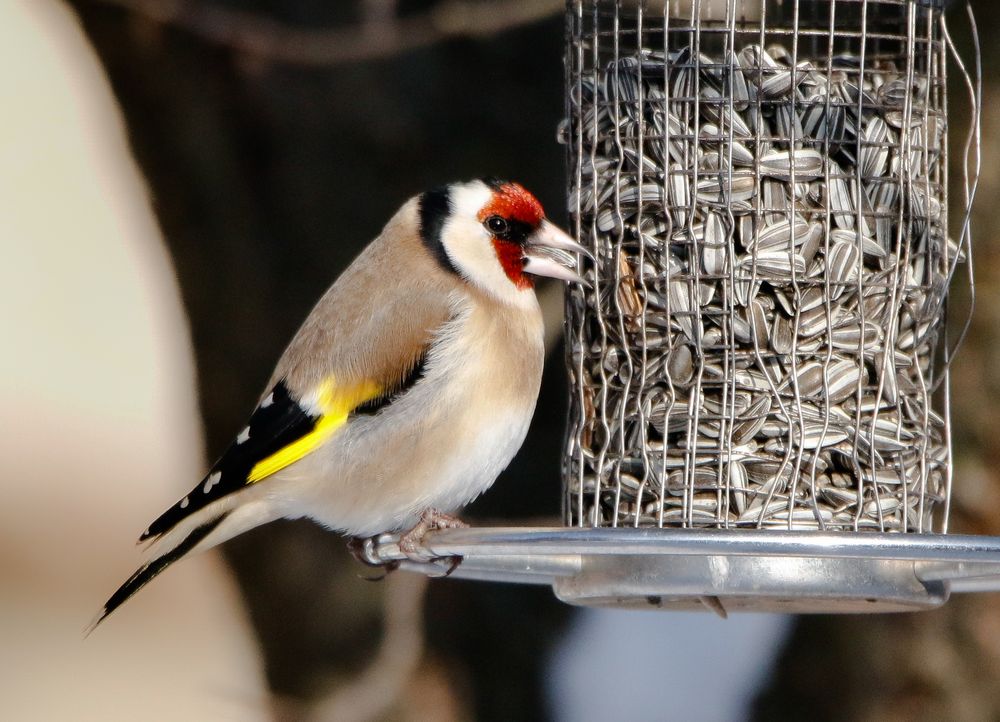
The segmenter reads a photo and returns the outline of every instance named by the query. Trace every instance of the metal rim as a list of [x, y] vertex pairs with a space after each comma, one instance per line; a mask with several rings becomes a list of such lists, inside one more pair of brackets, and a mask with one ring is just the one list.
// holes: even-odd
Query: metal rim
[[[806, 556], [826, 558], [867, 558], [949, 563], [1000, 563], [1000, 537], [948, 534], [905, 534], [853, 532], [828, 533], [815, 531], [633, 528], [494, 527], [441, 530], [428, 534], [422, 546], [428, 558], [439, 557], [489, 555], [524, 556], [571, 554], [578, 555], [716, 555], [753, 556]], [[404, 559], [393, 535], [383, 535], [375, 544], [378, 560], [385, 561]]]
[[449, 570], [455, 557], [463, 558], [452, 576], [466, 579], [551, 585], [560, 599], [574, 604], [676, 609], [707, 607], [715, 611], [848, 612], [910, 611], [940, 606], [952, 592], [993, 591], [1000, 589], [1000, 538], [965, 535], [797, 532], [793, 531], [644, 528], [593, 529], [548, 527], [449, 529], [428, 534], [418, 554], [409, 558], [400, 551], [396, 536], [384, 535], [368, 543], [367, 558], [371, 563], [399, 563], [403, 568], [440, 576]]

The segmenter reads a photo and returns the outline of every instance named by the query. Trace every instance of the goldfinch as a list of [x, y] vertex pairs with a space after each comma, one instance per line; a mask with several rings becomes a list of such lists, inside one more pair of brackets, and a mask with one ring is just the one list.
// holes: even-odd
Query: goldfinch
[[172, 563], [274, 519], [308, 517], [328, 528], [359, 539], [404, 529], [403, 548], [413, 550], [425, 531], [455, 523], [448, 514], [484, 492], [508, 464], [524, 440], [539, 392], [543, 360], [543, 325], [532, 277], [545, 276], [579, 283], [574, 254], [590, 254], [546, 218], [539, 202], [518, 183], [489, 178], [435, 188], [409, 200], [319, 300], [281, 357], [249, 421], [204, 478], [189, 493], [152, 522], [139, 541], [150, 541], [148, 560], [107, 600], [92, 628]]

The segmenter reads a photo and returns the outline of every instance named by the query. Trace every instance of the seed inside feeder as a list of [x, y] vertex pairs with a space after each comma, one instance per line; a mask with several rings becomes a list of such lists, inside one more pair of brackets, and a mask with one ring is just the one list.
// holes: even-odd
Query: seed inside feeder
[[905, 531], [929, 531], [946, 492], [946, 422], [930, 407], [942, 298], [959, 247], [947, 238], [944, 197], [945, 123], [941, 99], [926, 78], [910, 83], [891, 57], [839, 54], [795, 62], [785, 47], [747, 44], [735, 53], [641, 51], [577, 74], [565, 139], [575, 150], [571, 210], [598, 259], [597, 272], [622, 280], [616, 293], [575, 290], [570, 304], [571, 354], [587, 388], [605, 387], [575, 413], [570, 445], [569, 487], [568, 524], [686, 526]]

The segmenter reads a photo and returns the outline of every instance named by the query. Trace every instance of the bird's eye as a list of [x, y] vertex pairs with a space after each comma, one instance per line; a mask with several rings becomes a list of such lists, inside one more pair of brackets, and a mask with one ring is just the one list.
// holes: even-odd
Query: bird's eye
[[499, 235], [505, 234], [509, 229], [508, 222], [502, 217], [494, 215], [486, 219], [485, 224], [488, 229], [494, 234]]

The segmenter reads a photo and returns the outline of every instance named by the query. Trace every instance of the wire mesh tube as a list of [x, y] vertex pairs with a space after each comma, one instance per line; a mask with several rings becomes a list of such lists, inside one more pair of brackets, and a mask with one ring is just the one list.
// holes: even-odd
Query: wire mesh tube
[[660, 526], [928, 532], [946, 530], [951, 457], [946, 395], [950, 345], [944, 327], [947, 290], [970, 248], [966, 219], [957, 237], [948, 236], [946, 70], [951, 52], [942, 9], [907, 0], [636, 2], [577, 0], [567, 7], [567, 122], [561, 131], [570, 155], [569, 203], [576, 233], [597, 257], [590, 290], [574, 288], [568, 300], [568, 357], [574, 389], [564, 467], [566, 524], [573, 526]]

